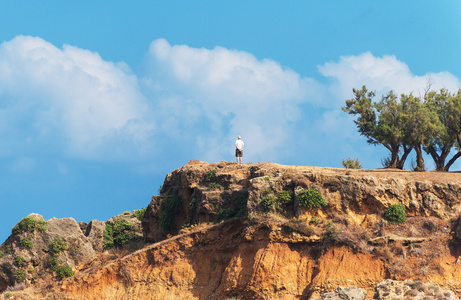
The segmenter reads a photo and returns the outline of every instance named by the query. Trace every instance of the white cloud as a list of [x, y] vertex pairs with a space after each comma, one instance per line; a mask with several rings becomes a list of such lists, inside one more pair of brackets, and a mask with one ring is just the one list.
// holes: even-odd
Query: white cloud
[[281, 66], [276, 62], [267, 59], [259, 60], [249, 53], [217, 47], [213, 49], [192, 48], [185, 45], [171, 46], [164, 38], [152, 42], [149, 51], [149, 59], [143, 80], [152, 96], [157, 99], [161, 114], [156, 114], [156, 119], [167, 125], [170, 130], [179, 134], [192, 135], [195, 141], [201, 148], [204, 159], [218, 159], [230, 156], [233, 150], [233, 143], [237, 135], [241, 135], [251, 146], [247, 159], [268, 159], [277, 157], [276, 150], [284, 145], [292, 129], [291, 124], [297, 121], [300, 115], [299, 103], [307, 102], [313, 89], [318, 88], [313, 81], [302, 77], [297, 73]]
[[[212, 49], [194, 48], [184, 45], [171, 45], [164, 39], [152, 41], [140, 76], [133, 74], [126, 64], [104, 61], [97, 53], [67, 45], [60, 49], [39, 38], [20, 36], [0, 46], [0, 155], [21, 155], [29, 158], [34, 152], [99, 159], [138, 159], [142, 157], [160, 163], [167, 159], [233, 160], [234, 152], [233, 144], [237, 135], [241, 135], [246, 143], [245, 160], [254, 162], [284, 159], [295, 161], [308, 154], [314, 162], [317, 157], [337, 156], [341, 149], [349, 149], [361, 140], [349, 116], [340, 110], [346, 99], [352, 97], [352, 88], [359, 88], [363, 85], [378, 92], [377, 97], [390, 90], [407, 93], [423, 91], [428, 77], [433, 83], [432, 89], [446, 88], [456, 92], [460, 81], [448, 72], [428, 73], [422, 76], [415, 76], [405, 63], [392, 56], [375, 57], [370, 53], [341, 57], [338, 62], [330, 62], [318, 67], [320, 75], [330, 79], [328, 83], [323, 84], [311, 78], [306, 78], [270, 59], [259, 59], [247, 52], [216, 47]], [[15, 164], [14, 170], [26, 170], [26, 160]], [[68, 168], [60, 164], [58, 172], [67, 173]]]
[[[459, 79], [447, 72], [441, 72], [435, 73], [429, 72], [421, 76], [414, 75], [405, 63], [399, 60], [393, 55], [385, 55], [382, 57], [375, 57], [369, 52], [354, 56], [342, 56], [337, 63], [329, 62], [318, 68], [320, 72], [323, 76], [334, 79], [329, 88], [330, 91], [340, 103], [352, 96], [352, 88], [360, 88], [365, 84], [369, 90], [375, 90], [378, 96], [386, 93], [391, 90], [398, 94], [403, 93], [412, 93], [418, 96], [423, 94], [428, 82], [432, 83], [431, 90], [438, 90], [445, 88], [453, 92], [457, 91], [460, 84]], [[337, 101], [332, 101], [332, 105], [338, 105]]]
[[114, 152], [105, 153], [107, 144], [116, 139], [121, 132], [130, 131], [129, 126], [139, 127], [135, 120], [144, 118], [145, 103], [138, 87], [136, 76], [127, 72], [126, 66], [105, 61], [96, 53], [66, 45], [62, 50], [39, 38], [19, 36], [8, 42], [4, 42], [0, 47], [0, 97], [1, 101], [0, 112], [3, 121], [0, 125], [0, 134], [13, 130], [17, 132], [16, 141], [11, 141], [14, 137], [9, 136], [10, 142], [21, 143], [28, 137], [38, 143], [42, 140], [53, 140], [58, 148], [61, 143], [72, 155], [83, 157], [110, 157]]

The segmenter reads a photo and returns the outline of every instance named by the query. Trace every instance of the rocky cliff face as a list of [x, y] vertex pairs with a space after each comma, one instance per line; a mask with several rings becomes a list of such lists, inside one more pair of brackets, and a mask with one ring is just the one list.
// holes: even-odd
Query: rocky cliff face
[[[154, 196], [146, 211], [142, 224], [144, 238], [152, 244], [127, 255], [121, 250], [113, 255], [101, 251], [101, 233], [96, 231], [97, 222], [88, 226], [76, 239], [86, 240], [91, 247], [93, 258], [79, 260], [66, 253], [76, 272], [74, 276], [46, 285], [35, 283], [35, 287], [14, 291], [14, 296], [20, 299], [168, 299], [311, 299], [318, 297], [325, 299], [337, 299], [334, 292], [339, 287], [359, 287], [357, 299], [392, 299], [392, 295], [409, 299], [456, 299], [461, 292], [461, 270], [458, 264], [460, 232], [457, 221], [460, 210], [461, 181], [456, 173], [417, 173], [393, 170], [350, 170], [326, 168], [283, 166], [271, 163], [240, 165], [225, 162], [214, 164], [193, 162], [167, 175], [160, 196]], [[303, 190], [315, 187], [329, 203], [320, 210], [305, 209], [301, 204]], [[385, 209], [396, 203], [405, 205], [408, 219], [400, 225], [388, 223], [384, 217]], [[11, 276], [4, 272], [3, 286], [12, 284]], [[282, 195], [291, 195], [291, 201], [282, 201]], [[351, 289], [341, 288], [338, 293], [347, 293]], [[385, 280], [412, 280], [406, 283]], [[272, 205], [262, 205], [271, 201]]]

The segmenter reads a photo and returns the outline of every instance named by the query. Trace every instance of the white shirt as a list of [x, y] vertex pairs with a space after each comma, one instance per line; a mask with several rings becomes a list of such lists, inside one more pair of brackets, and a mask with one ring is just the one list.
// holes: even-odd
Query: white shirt
[[242, 150], [244, 146], [244, 142], [242, 140], [238, 139], [235, 143], [235, 145], [238, 149]]

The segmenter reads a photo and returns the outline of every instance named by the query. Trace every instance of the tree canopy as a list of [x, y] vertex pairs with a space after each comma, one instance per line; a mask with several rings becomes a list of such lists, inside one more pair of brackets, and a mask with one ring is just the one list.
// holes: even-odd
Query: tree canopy
[[[461, 90], [454, 94], [450, 94], [447, 90], [443, 89], [438, 92], [428, 92], [422, 97], [417, 97], [412, 94], [401, 94], [399, 98], [391, 91], [381, 97], [381, 101], [374, 101], [375, 92], [367, 90], [366, 85], [360, 89], [353, 89], [354, 98], [347, 100], [342, 110], [355, 117], [354, 121], [360, 134], [367, 138], [367, 143], [375, 145], [382, 145], [390, 151], [390, 157], [383, 159], [386, 167], [403, 169], [405, 161], [412, 150], [416, 151], [416, 163], [415, 170], [421, 171], [425, 169], [423, 150], [433, 158], [437, 171], [448, 171], [450, 167], [461, 155]], [[446, 164], [446, 160], [454, 148], [457, 152]]]

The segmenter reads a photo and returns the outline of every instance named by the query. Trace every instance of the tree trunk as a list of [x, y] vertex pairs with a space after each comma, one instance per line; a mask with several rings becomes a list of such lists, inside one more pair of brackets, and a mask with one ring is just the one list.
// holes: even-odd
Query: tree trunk
[[415, 172], [416, 171], [425, 171], [425, 167], [423, 155], [422, 154], [421, 146], [420, 144], [418, 145], [414, 145], [414, 148], [416, 152], [416, 156], [417, 164]]
[[[449, 172], [449, 169], [454, 162], [461, 156], [461, 151], [457, 151], [459, 152], [455, 154], [452, 159], [450, 159], [448, 163], [447, 163], [445, 167], [445, 171]], [[461, 131], [459, 131], [456, 137], [457, 139], [458, 145], [461, 149]]]
[[385, 167], [388, 168], [397, 168], [397, 164], [399, 159], [398, 155], [399, 151], [399, 145], [393, 144], [383, 144], [390, 152], [391, 150], [391, 158], [388, 166]]
[[461, 151], [459, 151], [453, 156], [454, 157], [450, 159], [446, 165], [444, 169], [444, 171], [448, 172], [449, 170], [449, 169], [454, 162], [460, 157], [461, 157]]
[[452, 145], [448, 146], [444, 146], [441, 151], [440, 156], [437, 152], [434, 147], [435, 146], [429, 146], [426, 151], [430, 154], [436, 166], [436, 171], [446, 171], [445, 162], [446, 159], [452, 147]]
[[404, 168], [404, 166], [406, 159], [413, 148], [412, 146], [408, 147], [408, 149], [406, 145], [403, 145], [404, 152], [398, 163], [397, 168], [402, 169]]

